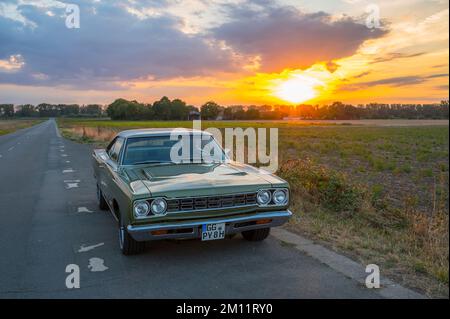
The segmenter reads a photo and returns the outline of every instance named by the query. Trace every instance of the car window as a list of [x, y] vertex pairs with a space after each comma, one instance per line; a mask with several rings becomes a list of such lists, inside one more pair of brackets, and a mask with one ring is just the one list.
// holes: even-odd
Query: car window
[[109, 157], [114, 147], [115, 143], [117, 140], [117, 138], [116, 138], [111, 142], [110, 143], [106, 149], [107, 155], [108, 153]]
[[124, 139], [122, 138], [117, 138], [115, 142], [110, 148], [108, 152], [108, 153], [110, 157], [113, 161], [118, 162], [120, 151], [123, 145]]
[[[170, 136], [153, 136], [149, 137], [143, 137], [129, 138], [124, 152], [123, 165], [131, 165], [146, 162], [172, 162], [171, 155], [172, 146], [173, 148], [180, 140], [171, 140]], [[220, 147], [211, 136], [204, 139], [199, 139], [200, 145], [196, 147], [192, 136], [190, 136], [188, 142], [188, 148], [185, 160], [190, 161], [198, 160], [202, 161], [204, 159], [206, 148], [210, 154], [209, 160], [210, 159], [215, 162], [219, 162], [224, 160], [224, 154]], [[209, 144], [209, 148], [204, 147]], [[200, 158], [195, 158], [197, 154]]]

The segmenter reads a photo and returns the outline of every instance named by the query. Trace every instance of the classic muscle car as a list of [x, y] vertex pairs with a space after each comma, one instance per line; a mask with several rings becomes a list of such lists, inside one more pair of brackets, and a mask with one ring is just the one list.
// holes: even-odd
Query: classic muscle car
[[[171, 151], [179, 140], [171, 138], [172, 129], [141, 129], [120, 132], [111, 142], [106, 149], [94, 149], [93, 154], [94, 175], [97, 181], [97, 196], [100, 209], [110, 210], [117, 221], [120, 247], [123, 254], [127, 255], [141, 252], [148, 240], [198, 238], [202, 240], [222, 239], [241, 232], [244, 239], [251, 241], [260, 241], [266, 239], [272, 227], [281, 225], [287, 221], [292, 214], [288, 209], [289, 201], [289, 184], [280, 178], [251, 166], [232, 161], [210, 134], [202, 131], [186, 130], [177, 139], [185, 138], [190, 151], [188, 157], [180, 161], [171, 161]], [[209, 152], [210, 157], [206, 160], [204, 147], [212, 144], [218, 152]], [[193, 141], [198, 134], [202, 136], [200, 144]]]

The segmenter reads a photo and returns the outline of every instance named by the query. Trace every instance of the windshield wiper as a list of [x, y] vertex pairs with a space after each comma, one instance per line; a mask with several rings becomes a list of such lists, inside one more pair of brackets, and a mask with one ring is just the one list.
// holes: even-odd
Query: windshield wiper
[[208, 161], [202, 158], [189, 158], [191, 159], [185, 158], [187, 159], [181, 159], [182, 162], [176, 163], [177, 164], [208, 164], [223, 163], [226, 161], [222, 160], [216, 160]]
[[136, 162], [128, 165], [132, 165], [151, 164], [172, 164], [176, 165], [185, 164], [183, 165], [190, 164], [214, 164], [223, 163], [226, 161], [212, 161], [208, 162], [202, 159], [200, 160], [188, 159], [187, 161], [183, 160], [181, 161], [183, 162], [163, 161], [156, 161], [152, 160], [146, 161]]
[[132, 163], [131, 165], [150, 164], [158, 164], [173, 163], [170, 161], [156, 161], [150, 160], [148, 161], [144, 161]]

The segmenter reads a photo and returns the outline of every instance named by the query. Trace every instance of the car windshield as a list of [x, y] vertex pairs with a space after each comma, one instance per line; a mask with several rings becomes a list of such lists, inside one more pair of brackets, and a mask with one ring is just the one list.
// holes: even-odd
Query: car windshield
[[180, 136], [153, 136], [128, 138], [123, 159], [123, 165], [128, 165], [170, 163], [182, 164], [187, 163], [212, 163], [223, 162], [226, 158], [224, 152], [211, 135], [196, 135], [188, 134]]

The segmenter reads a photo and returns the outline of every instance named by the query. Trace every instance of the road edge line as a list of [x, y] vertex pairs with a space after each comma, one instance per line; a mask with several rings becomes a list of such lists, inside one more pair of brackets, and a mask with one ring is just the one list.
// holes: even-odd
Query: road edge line
[[61, 138], [62, 136], [59, 130], [59, 128], [55, 118], [51, 118], [52, 122], [53, 121], [55, 125], [56, 134], [58, 138]]
[[[272, 228], [271, 235], [280, 241], [292, 244], [294, 248], [304, 253], [325, 264], [331, 268], [356, 281], [365, 287], [365, 279], [368, 274], [365, 271], [365, 267], [362, 265], [345, 256], [339, 254], [321, 245], [315, 243], [311, 240], [282, 228]], [[394, 299], [428, 299], [428, 297], [424, 295], [402, 286], [388, 279], [381, 276], [380, 280], [381, 288], [377, 289], [372, 289], [374, 292], [385, 298]]]

